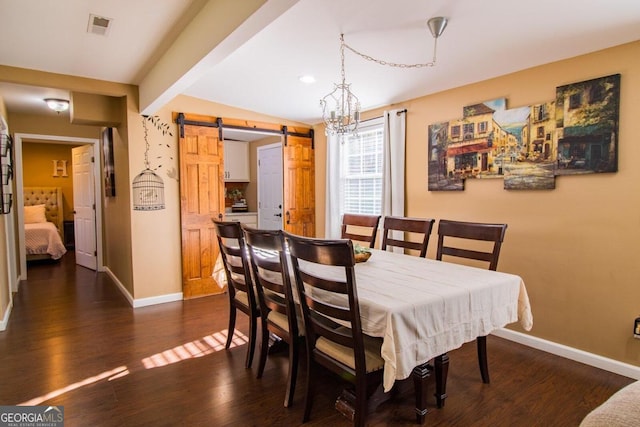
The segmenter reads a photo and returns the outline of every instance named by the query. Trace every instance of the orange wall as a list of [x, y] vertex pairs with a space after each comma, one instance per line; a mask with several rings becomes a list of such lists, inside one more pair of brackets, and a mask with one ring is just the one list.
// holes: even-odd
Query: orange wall
[[[63, 195], [63, 211], [65, 220], [74, 220], [73, 209], [73, 176], [71, 150], [74, 145], [43, 143], [23, 143], [22, 149], [23, 163], [23, 183], [25, 187], [61, 187]], [[52, 160], [67, 160], [67, 176], [64, 178], [59, 172], [57, 177], [53, 177], [53, 164]]]
[[[520, 275], [524, 279], [533, 309], [534, 323], [531, 335], [634, 365], [640, 366], [640, 340], [632, 338], [633, 322], [640, 312], [640, 265], [637, 248], [640, 237], [640, 145], [637, 140], [637, 119], [640, 115], [640, 41], [530, 69], [400, 103], [390, 108], [407, 108], [406, 187], [406, 214], [410, 216], [509, 223], [498, 269]], [[556, 189], [541, 191], [505, 191], [502, 179], [467, 180], [463, 192], [431, 192], [427, 190], [427, 133], [429, 124], [461, 117], [462, 106], [506, 96], [508, 109], [554, 99], [556, 86], [621, 73], [619, 145], [619, 171], [615, 173], [556, 177]], [[323, 127], [316, 126], [316, 172], [318, 235], [324, 235], [325, 174], [326, 144]], [[432, 237], [427, 257], [434, 258], [437, 239]], [[381, 115], [381, 110], [367, 112], [365, 118]]]

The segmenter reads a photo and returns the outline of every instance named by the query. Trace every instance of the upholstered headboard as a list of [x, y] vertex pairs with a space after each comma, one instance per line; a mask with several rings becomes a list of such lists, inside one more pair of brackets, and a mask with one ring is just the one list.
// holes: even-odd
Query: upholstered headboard
[[63, 221], [64, 219], [63, 210], [62, 191], [60, 187], [24, 187], [23, 191], [24, 197], [24, 205], [29, 206], [43, 204], [45, 205], [45, 215], [47, 220], [55, 224], [60, 232], [63, 233]]

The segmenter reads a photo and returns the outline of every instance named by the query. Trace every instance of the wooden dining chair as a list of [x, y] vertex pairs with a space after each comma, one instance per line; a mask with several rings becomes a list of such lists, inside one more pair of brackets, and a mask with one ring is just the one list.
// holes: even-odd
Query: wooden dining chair
[[[441, 260], [446, 257], [464, 258], [488, 263], [488, 269], [496, 271], [501, 247], [508, 224], [498, 224], [455, 221], [442, 219], [438, 224], [438, 245], [436, 259]], [[486, 345], [486, 335], [476, 338], [477, 344], [478, 360], [483, 383], [490, 383]], [[483, 244], [477, 241], [488, 242]]]
[[245, 245], [244, 235], [240, 223], [236, 221], [221, 221], [213, 219], [228, 285], [228, 292], [230, 304], [228, 334], [225, 348], [229, 349], [234, 335], [237, 313], [238, 309], [249, 316], [249, 338], [245, 366], [251, 368], [255, 348], [257, 320], [260, 316], [260, 311], [256, 297], [252, 280], [248, 255]]
[[[288, 243], [295, 279], [295, 284], [304, 317], [307, 354], [307, 369], [308, 375], [303, 423], [309, 420], [316, 385], [327, 370], [321, 370], [320, 365], [335, 373], [355, 386], [355, 411], [344, 411], [345, 415], [353, 416], [354, 426], [364, 426], [367, 418], [367, 402], [372, 392], [381, 384], [384, 364], [381, 354], [382, 339], [365, 336], [362, 332], [354, 265], [355, 261], [352, 242], [348, 240], [324, 240], [293, 235], [285, 232]], [[338, 399], [337, 406], [347, 401]], [[327, 276], [327, 269], [331, 269], [331, 275]]]
[[285, 250], [284, 237], [282, 230], [259, 230], [243, 226], [244, 235], [250, 258], [253, 276], [260, 307], [262, 332], [259, 363], [257, 378], [262, 378], [269, 350], [269, 340], [270, 334], [274, 334], [288, 344], [289, 352], [289, 365], [287, 387], [285, 394], [284, 406], [288, 407], [292, 404], [295, 390], [299, 360], [299, 354], [303, 336], [300, 332], [291, 283], [289, 264]]
[[[415, 250], [419, 251], [419, 256], [425, 258], [431, 233], [435, 220], [433, 219], [414, 218], [391, 216], [384, 217], [383, 230], [383, 238], [381, 246], [381, 250], [387, 250], [388, 247], [398, 247]], [[394, 232], [403, 232], [403, 239], [400, 239]], [[420, 241], [415, 240], [419, 237]]]
[[374, 248], [378, 229], [378, 227], [381, 216], [357, 214], [349, 214], [345, 213], [342, 220], [341, 235], [342, 239], [348, 239], [356, 241], [369, 243], [369, 248]]

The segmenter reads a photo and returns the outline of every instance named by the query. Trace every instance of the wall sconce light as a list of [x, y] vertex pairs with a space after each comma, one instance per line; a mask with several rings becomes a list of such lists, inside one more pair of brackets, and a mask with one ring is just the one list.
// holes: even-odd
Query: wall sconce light
[[49, 108], [59, 114], [62, 112], [67, 111], [69, 108], [69, 100], [50, 98], [43, 99], [44, 100]]

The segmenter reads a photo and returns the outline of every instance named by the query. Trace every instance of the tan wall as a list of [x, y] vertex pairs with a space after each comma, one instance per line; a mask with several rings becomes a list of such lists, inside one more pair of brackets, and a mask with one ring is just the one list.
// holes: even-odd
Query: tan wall
[[[640, 341], [632, 338], [633, 319], [640, 313], [640, 265], [636, 248], [640, 237], [640, 170], [636, 163], [640, 156], [640, 148], [636, 136], [637, 119], [640, 115], [640, 41], [607, 50], [554, 63], [401, 103], [391, 108], [407, 108], [406, 195], [406, 215], [414, 216], [509, 223], [498, 270], [519, 274], [525, 281], [533, 309], [534, 325], [531, 335], [634, 365], [640, 365]], [[619, 169], [618, 173], [556, 177], [556, 189], [545, 191], [505, 191], [502, 180], [467, 180], [463, 192], [427, 192], [427, 130], [430, 123], [460, 118], [463, 106], [506, 96], [509, 109], [554, 99], [556, 86], [621, 73], [621, 92], [619, 142]], [[324, 220], [326, 141], [323, 130], [319, 125], [316, 130], [316, 172], [318, 235], [324, 235]], [[436, 243], [432, 237], [427, 257], [434, 258]], [[380, 115], [381, 110], [366, 113], [366, 117]]]
[[[35, 143], [23, 142], [22, 149], [23, 171], [23, 186], [28, 187], [61, 187], [63, 195], [63, 215], [65, 220], [74, 220], [73, 208], [74, 204], [73, 199], [73, 172], [71, 150], [75, 145], [44, 143]], [[62, 176], [59, 172], [57, 177], [53, 175], [53, 160], [61, 161], [66, 159], [67, 165], [67, 176]]]

